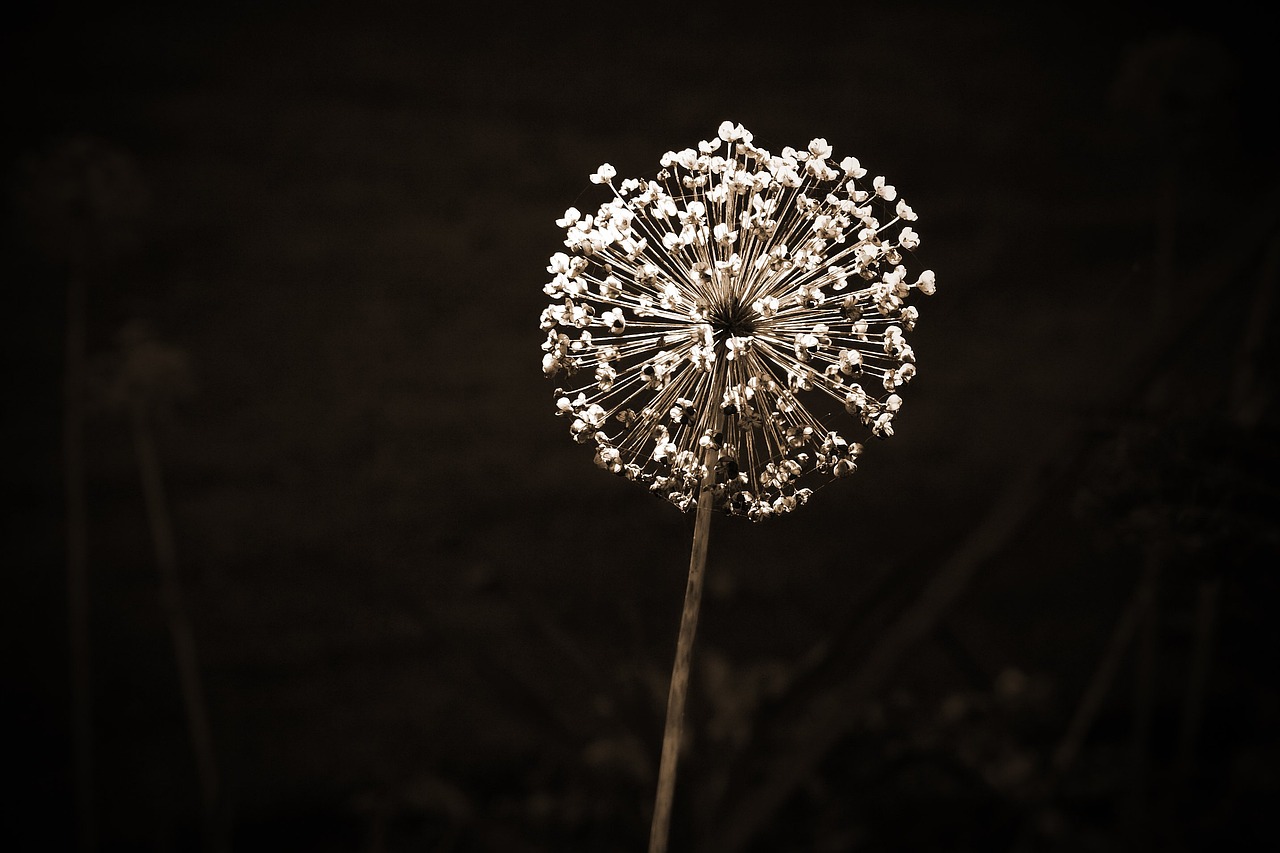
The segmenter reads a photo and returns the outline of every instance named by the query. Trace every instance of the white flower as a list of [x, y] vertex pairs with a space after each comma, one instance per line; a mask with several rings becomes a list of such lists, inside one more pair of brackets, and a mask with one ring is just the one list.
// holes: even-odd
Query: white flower
[[608, 163], [605, 163], [600, 165], [596, 172], [590, 176], [591, 183], [602, 184], [609, 183], [616, 174], [616, 169]]
[[571, 260], [569, 256], [562, 252], [556, 252], [550, 257], [547, 272], [559, 275], [567, 274], [571, 268]]
[[830, 158], [832, 153], [832, 148], [827, 142], [826, 138], [815, 138], [809, 143], [808, 150], [811, 155], [815, 158], [824, 160]]
[[764, 319], [768, 319], [776, 314], [780, 305], [779, 299], [774, 296], [768, 296], [754, 301], [752, 304], [752, 309]]
[[626, 325], [625, 317], [620, 306], [606, 311], [601, 315], [600, 320], [608, 329], [611, 333], [616, 335], [621, 334], [625, 331]]
[[846, 177], [855, 179], [864, 177], [867, 173], [866, 169], [862, 168], [858, 159], [854, 157], [846, 157], [840, 163], [841, 168]]
[[716, 243], [723, 247], [731, 246], [737, 239], [738, 232], [730, 229], [730, 226], [722, 222], [715, 225], [713, 229], [713, 233]]
[[718, 132], [718, 136], [722, 139], [728, 142], [745, 142], [750, 143], [753, 138], [752, 134], [748, 131], [740, 124], [735, 125], [731, 122], [725, 120], [719, 127]]
[[934, 270], [924, 270], [920, 275], [915, 285], [924, 295], [929, 296], [933, 295], [936, 289], [936, 280]]
[[[852, 474], [863, 445], [844, 435], [890, 436], [903, 401], [898, 391], [915, 375], [914, 353], [904, 337], [919, 319], [916, 308], [905, 304], [913, 290], [933, 294], [935, 275], [927, 269], [909, 284], [904, 253], [919, 245], [914, 213], [880, 175], [865, 185], [866, 171], [855, 157], [836, 160], [825, 138], [814, 138], [803, 151], [787, 147], [778, 156], [756, 146], [745, 127], [725, 121], [712, 141], [661, 155], [662, 170], [654, 180], [628, 178], [614, 185], [615, 169], [604, 163], [589, 179], [613, 192], [592, 216], [570, 207], [556, 223], [566, 231], [565, 251], [552, 256], [547, 269], [554, 279], [543, 288], [555, 301], [541, 313], [543, 369], [548, 376], [568, 376], [574, 387], [556, 392], [556, 412], [568, 420], [573, 441], [594, 446], [597, 466], [646, 486], [684, 511], [696, 505], [703, 480], [714, 470], [713, 503], [718, 510], [756, 520], [777, 517], [805, 504], [813, 492], [804, 482]], [[849, 421], [843, 426], [827, 423], [832, 410]]]

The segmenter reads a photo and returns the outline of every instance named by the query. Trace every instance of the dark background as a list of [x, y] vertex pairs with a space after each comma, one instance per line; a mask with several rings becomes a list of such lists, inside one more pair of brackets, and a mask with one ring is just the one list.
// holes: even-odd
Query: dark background
[[[731, 118], [773, 151], [821, 136], [894, 184], [920, 215], [921, 258], [941, 282], [911, 339], [921, 367], [892, 440], [869, 447], [857, 476], [820, 491], [802, 512], [762, 525], [716, 518], [673, 829], [674, 850], [1231, 850], [1275, 835], [1278, 693], [1264, 656], [1275, 646], [1276, 337], [1277, 213], [1274, 52], [1262, 23], [1216, 2], [1184, 12], [1113, 3], [949, 5], [911, 2], [776, 10], [465, 6], [448, 16], [413, 4], [233, 4], [182, 12], [154, 3], [117, 13], [62, 2], [11, 15], [3, 30], [6, 332], [6, 711], [7, 849], [193, 850], [426, 851], [638, 850], [644, 847], [693, 519], [602, 471], [566, 436], [539, 368], [545, 258], [560, 247], [555, 217], [601, 200], [585, 177], [606, 160], [624, 176], [652, 176], [661, 152], [693, 145]], [[76, 683], [67, 587], [77, 542], [86, 555], [90, 674]], [[75, 720], [90, 719], [91, 775], [76, 774]], [[84, 488], [84, 524], [67, 509]]]

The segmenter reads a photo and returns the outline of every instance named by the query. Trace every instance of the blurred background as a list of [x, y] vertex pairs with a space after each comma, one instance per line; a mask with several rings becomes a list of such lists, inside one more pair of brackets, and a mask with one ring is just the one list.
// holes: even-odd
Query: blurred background
[[627, 851], [644, 849], [693, 518], [600, 470], [566, 435], [540, 367], [542, 288], [564, 208], [600, 202], [586, 176], [607, 160], [624, 176], [652, 176], [662, 152], [694, 145], [730, 118], [772, 151], [819, 136], [892, 182], [920, 215], [920, 259], [940, 280], [911, 339], [921, 368], [891, 441], [870, 446], [856, 477], [822, 489], [802, 512], [765, 524], [715, 519], [672, 833], [676, 851], [1098, 851], [1230, 849], [1274, 834], [1279, 693], [1265, 656], [1276, 646], [1277, 450], [1275, 294], [1278, 264], [1275, 54], [1260, 23], [1220, 3], [1185, 13], [1126, 4], [896, 3], [849, 9], [670, 11], [601, 6], [435, 11], [414, 3], [131, 4], [127, 12], [53, 1], [10, 14], [3, 33], [6, 353], [6, 712], [7, 850], [192, 851]]

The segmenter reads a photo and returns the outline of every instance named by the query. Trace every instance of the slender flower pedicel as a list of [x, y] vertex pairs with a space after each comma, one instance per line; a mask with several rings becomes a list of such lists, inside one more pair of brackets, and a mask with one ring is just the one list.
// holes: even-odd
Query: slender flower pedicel
[[917, 216], [884, 177], [872, 178], [853, 156], [836, 161], [826, 139], [814, 139], [802, 151], [786, 147], [777, 155], [756, 146], [746, 128], [725, 121], [712, 140], [663, 156], [655, 179], [616, 179], [615, 168], [604, 163], [590, 179], [613, 192], [593, 215], [570, 208], [556, 224], [566, 230], [565, 249], [551, 256], [545, 293], [554, 300], [542, 313], [544, 373], [564, 383], [555, 393], [557, 414], [567, 419], [574, 441], [594, 447], [596, 465], [644, 485], [685, 511], [696, 506], [705, 484], [714, 508], [758, 522], [804, 505], [816, 484], [851, 475], [863, 450], [861, 436], [889, 437], [902, 402], [899, 392], [916, 373], [915, 356], [904, 335], [914, 327], [918, 309], [906, 303], [913, 291], [932, 295], [936, 282], [931, 269], [910, 275], [904, 261], [921, 240], [912, 226]]

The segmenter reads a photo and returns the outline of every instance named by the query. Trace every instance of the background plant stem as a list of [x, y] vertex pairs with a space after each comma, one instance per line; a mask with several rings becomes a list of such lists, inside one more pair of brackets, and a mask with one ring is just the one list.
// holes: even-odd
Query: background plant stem
[[196, 762], [204, 827], [204, 849], [212, 852], [222, 849], [218, 821], [219, 799], [219, 780], [210, 725], [199, 668], [193, 628], [184, 603], [178, 576], [173, 530], [166, 501], [159, 455], [151, 432], [146, 402], [136, 393], [131, 401], [132, 425], [141, 481], [150, 524], [160, 583], [160, 599], [171, 636], [187, 718], [188, 733]]
[[84, 426], [84, 392], [86, 321], [86, 285], [82, 276], [73, 273], [68, 283], [67, 322], [64, 385], [64, 419], [63, 442], [66, 527], [67, 580], [74, 785], [78, 849], [84, 853], [96, 848], [93, 785], [92, 726], [92, 688], [90, 662], [90, 616], [86, 526], [87, 520], [83, 438]]

